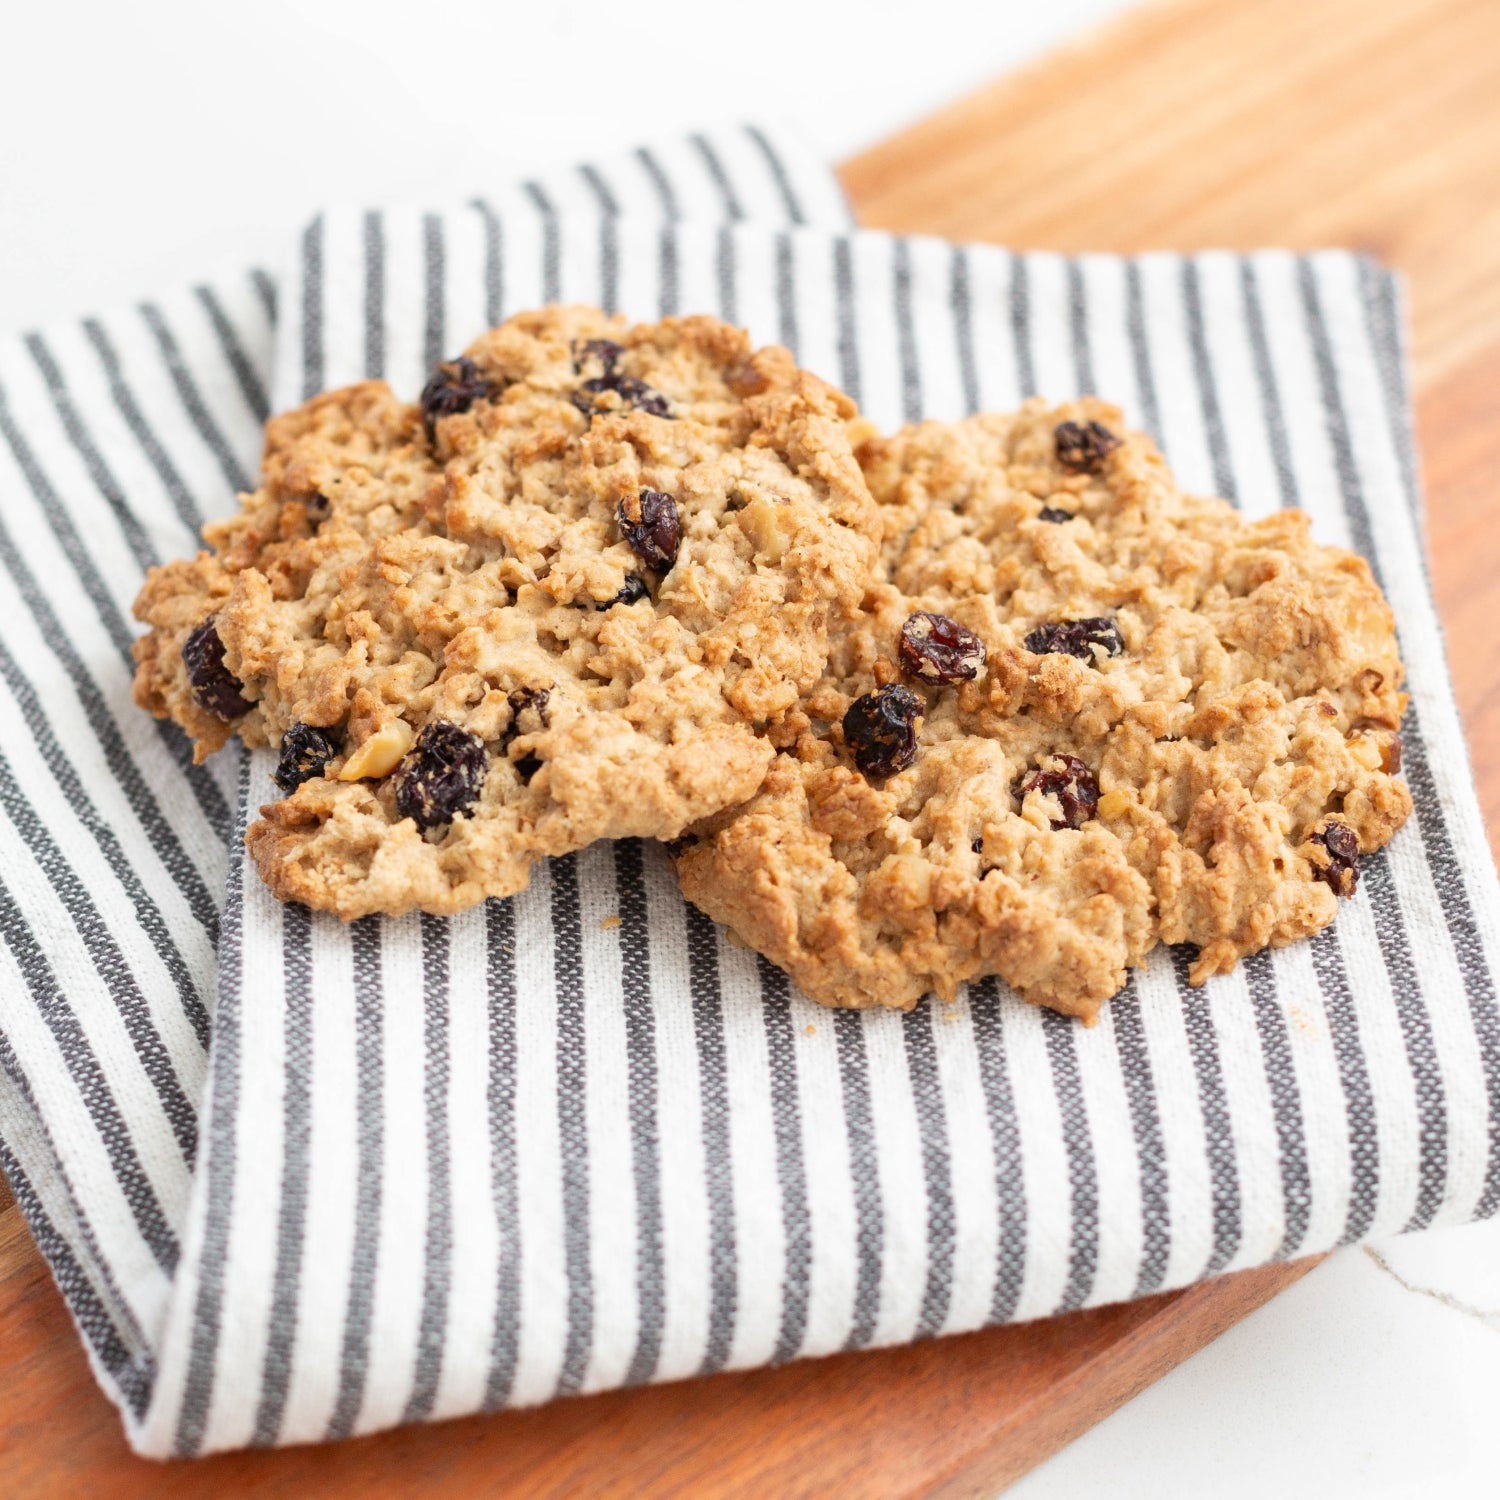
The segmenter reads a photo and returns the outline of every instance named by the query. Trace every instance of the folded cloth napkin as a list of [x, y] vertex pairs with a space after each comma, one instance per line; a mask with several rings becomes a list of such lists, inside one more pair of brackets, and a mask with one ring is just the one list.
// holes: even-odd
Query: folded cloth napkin
[[[1500, 1020], [1493, 988], [1497, 895], [1423, 568], [1394, 280], [1350, 254], [1059, 259], [842, 230], [835, 191], [789, 165], [760, 179], [778, 224], [740, 222], [750, 197], [712, 142], [682, 160], [706, 164], [718, 222], [674, 222], [683, 198], [637, 155], [629, 166], [451, 211], [328, 212], [309, 230], [282, 290], [271, 405], [372, 373], [413, 394], [431, 364], [507, 313], [554, 299], [604, 302], [637, 317], [707, 309], [789, 346], [884, 425], [1096, 390], [1157, 435], [1186, 485], [1236, 496], [1248, 513], [1301, 503], [1320, 538], [1364, 551], [1394, 603], [1412, 681], [1405, 763], [1418, 810], [1328, 932], [1189, 991], [1175, 954], [1159, 951], [1092, 1030], [1020, 1004], [993, 983], [907, 1015], [823, 1012], [683, 903], [657, 849], [628, 841], [553, 862], [522, 896], [451, 919], [369, 919], [347, 926], [271, 900], [225, 830], [272, 795], [264, 753], [188, 772], [177, 736], [128, 708], [123, 615], [145, 560], [182, 551], [194, 496], [220, 510], [251, 460], [271, 329], [259, 284], [200, 290], [145, 316], [0, 349], [0, 555], [24, 603], [0, 624], [0, 669], [17, 710], [0, 722], [7, 976], [0, 1114], [7, 1171], [140, 1451], [163, 1454], [341, 1436], [394, 1423], [953, 1331], [1130, 1297], [1372, 1235], [1486, 1215], [1500, 1207]], [[212, 882], [234, 844], [214, 987]], [[201, 1143], [191, 1168], [210, 994], [216, 994]], [[740, 137], [745, 172], [779, 154]]]

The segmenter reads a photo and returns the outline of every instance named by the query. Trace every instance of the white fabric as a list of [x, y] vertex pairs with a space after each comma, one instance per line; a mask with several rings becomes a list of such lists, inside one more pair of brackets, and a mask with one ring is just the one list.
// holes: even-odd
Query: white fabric
[[[238, 280], [31, 344], [0, 345], [0, 557], [21, 602], [0, 623], [0, 672], [13, 712], [0, 718], [2, 1160], [139, 1450], [158, 1455], [341, 1436], [394, 1423], [935, 1334], [1130, 1297], [1357, 1238], [1493, 1213], [1500, 1202], [1496, 892], [1422, 564], [1394, 282], [1349, 254], [1060, 259], [843, 231], [837, 185], [784, 145], [746, 134], [618, 164], [440, 212], [329, 210], [303, 237], [274, 331], [266, 283]], [[1302, 503], [1321, 538], [1365, 551], [1393, 600], [1412, 677], [1406, 765], [1418, 811], [1329, 931], [1190, 992], [1179, 956], [1161, 951], [1091, 1031], [1022, 1005], [993, 985], [905, 1016], [823, 1012], [684, 904], [655, 846], [599, 846], [539, 870], [526, 894], [449, 921], [368, 919], [349, 927], [270, 900], [228, 831], [274, 792], [263, 753], [188, 770], [179, 737], [129, 707], [125, 615], [146, 561], [182, 552], [198, 507], [219, 513], [253, 467], [258, 418], [325, 385], [376, 374], [413, 394], [431, 366], [502, 315], [552, 299], [605, 302], [641, 319], [700, 308], [734, 319], [850, 391], [881, 426], [1096, 389], [1158, 435], [1187, 485], [1234, 494], [1249, 513]], [[233, 848], [221, 929], [213, 908]]]

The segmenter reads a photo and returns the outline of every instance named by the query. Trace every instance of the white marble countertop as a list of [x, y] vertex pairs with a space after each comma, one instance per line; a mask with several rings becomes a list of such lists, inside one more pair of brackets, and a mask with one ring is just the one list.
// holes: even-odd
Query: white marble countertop
[[[81, 0], [72, 6], [16, 6], [6, 15], [7, 73], [0, 113], [0, 331], [75, 315], [193, 277], [217, 263], [245, 264], [274, 255], [289, 229], [327, 198], [458, 190], [622, 140], [729, 117], [797, 117], [835, 160], [875, 141], [1124, 5], [1121, 0], [1050, 0], [1047, 5], [923, 0], [921, 27], [910, 26], [910, 0], [811, 5], [804, 0], [760, 0], [752, 8], [708, 6], [693, 0], [580, 0], [524, 8], [467, 0], [426, 7], [389, 0], [268, 0], [235, 6], [188, 0]], [[1074, 1497], [1277, 1496], [1279, 1500], [1500, 1495], [1500, 1223], [1342, 1252], [1015, 1487], [1022, 1500]], [[475, 99], [490, 128], [473, 127]]]

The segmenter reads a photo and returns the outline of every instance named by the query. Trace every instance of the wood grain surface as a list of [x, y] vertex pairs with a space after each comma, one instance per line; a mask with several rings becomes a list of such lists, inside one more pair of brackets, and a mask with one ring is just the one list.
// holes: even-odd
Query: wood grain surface
[[[1500, 4], [1493, 0], [1179, 0], [1142, 9], [847, 164], [842, 175], [866, 224], [1060, 250], [1347, 245], [1368, 249], [1411, 275], [1415, 392], [1429, 506], [1433, 576], [1493, 847], [1500, 822], [1500, 590], [1500, 176]], [[131, 1458], [10, 1197], [0, 1183], [0, 1492], [9, 1500], [240, 1495], [568, 1497], [867, 1497], [872, 1500], [993, 1495], [1305, 1271], [1309, 1262], [1243, 1274], [1145, 1302], [913, 1346], [558, 1403], [544, 1409], [384, 1434], [336, 1448], [238, 1455], [167, 1469]]]

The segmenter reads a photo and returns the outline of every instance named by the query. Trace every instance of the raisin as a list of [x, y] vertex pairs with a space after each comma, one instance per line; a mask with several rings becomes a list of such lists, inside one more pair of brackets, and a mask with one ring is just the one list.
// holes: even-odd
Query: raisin
[[614, 374], [618, 361], [624, 352], [623, 346], [616, 342], [605, 339], [591, 339], [580, 344], [574, 343], [573, 356], [575, 373], [581, 374], [585, 364], [592, 360], [598, 360], [606, 377]]
[[593, 398], [613, 391], [623, 408], [641, 410], [650, 415], [669, 419], [673, 416], [666, 398], [640, 379], [620, 371], [616, 366], [625, 351], [621, 345], [609, 340], [595, 339], [574, 347], [574, 370], [581, 374], [588, 361], [597, 360], [602, 370], [602, 374], [583, 381], [570, 398], [574, 406], [589, 418], [605, 410], [604, 405]]
[[972, 852], [978, 854], [982, 854], [983, 850], [983, 837], [973, 839], [971, 846]]
[[1059, 424], [1055, 430], [1055, 441], [1057, 458], [1062, 467], [1076, 473], [1097, 473], [1108, 455], [1121, 446], [1122, 440], [1106, 427], [1096, 421], [1081, 423], [1068, 421]]
[[306, 781], [322, 776], [327, 763], [338, 751], [337, 743], [327, 730], [299, 722], [292, 725], [281, 738], [279, 763], [271, 778], [283, 792], [290, 793]]
[[1124, 642], [1116, 623], [1108, 617], [1090, 617], [1074, 621], [1044, 622], [1026, 636], [1024, 643], [1026, 649], [1037, 654], [1064, 653], [1091, 664], [1096, 660], [1095, 647], [1112, 657], [1124, 652]]
[[1042, 508], [1038, 513], [1037, 519], [1047, 523], [1061, 524], [1074, 518], [1074, 513], [1049, 505]]
[[490, 386], [480, 373], [473, 360], [465, 355], [455, 360], [440, 364], [422, 390], [420, 404], [429, 441], [435, 441], [436, 422], [439, 418], [468, 411], [479, 400], [490, 395]]
[[644, 489], [635, 497], [628, 497], [619, 503], [617, 514], [621, 531], [625, 539], [647, 567], [654, 571], [667, 571], [676, 559], [680, 538], [680, 521], [676, 501], [671, 495], [651, 489]]
[[1397, 733], [1392, 735], [1390, 739], [1385, 745], [1382, 760], [1382, 770], [1386, 773], [1392, 775], [1398, 774], [1401, 769], [1403, 756], [1403, 742], [1401, 734]]
[[[520, 724], [521, 714], [531, 711], [535, 713], [543, 730], [549, 725], [548, 707], [551, 689], [524, 687], [511, 691], [507, 698], [512, 712], [511, 722], [502, 739], [505, 748], [521, 733], [530, 732]], [[529, 783], [543, 763], [540, 757], [529, 751], [514, 759], [514, 767], [523, 782]]]
[[911, 764], [916, 752], [915, 721], [922, 709], [921, 699], [911, 689], [899, 684], [890, 684], [856, 698], [842, 718], [845, 743], [851, 747], [857, 767], [868, 776], [888, 776]]
[[225, 648], [216, 628], [215, 617], [211, 617], [189, 633], [180, 652], [186, 667], [193, 699], [204, 710], [226, 721], [232, 721], [249, 712], [253, 705], [241, 693], [242, 684], [224, 665]]
[[632, 604], [648, 596], [649, 592], [646, 582], [638, 573], [627, 573], [617, 594], [610, 599], [603, 601], [596, 601], [594, 606], [597, 611], [607, 610], [617, 604]]
[[477, 801], [488, 769], [488, 757], [482, 739], [452, 722], [433, 720], [424, 727], [396, 773], [395, 801], [400, 816], [413, 818], [419, 828], [426, 829], [447, 824]]
[[924, 611], [911, 614], [900, 629], [899, 655], [902, 666], [909, 674], [930, 685], [939, 685], [974, 679], [986, 661], [985, 645], [974, 633], [950, 617]]
[[1310, 835], [1309, 842], [1322, 848], [1327, 854], [1327, 864], [1321, 866], [1314, 860], [1314, 876], [1325, 881], [1337, 896], [1352, 897], [1356, 892], [1358, 880], [1357, 864], [1359, 852], [1358, 834], [1347, 824], [1335, 819], [1329, 819], [1322, 828]]
[[1033, 791], [1056, 796], [1063, 812], [1063, 821], [1052, 820], [1053, 829], [1078, 829], [1094, 815], [1100, 795], [1097, 778], [1082, 760], [1068, 754], [1058, 754], [1048, 758], [1052, 768], [1044, 769], [1040, 766], [1026, 773], [1019, 785], [1019, 795], [1023, 796]]

